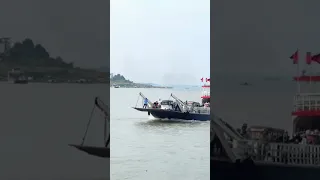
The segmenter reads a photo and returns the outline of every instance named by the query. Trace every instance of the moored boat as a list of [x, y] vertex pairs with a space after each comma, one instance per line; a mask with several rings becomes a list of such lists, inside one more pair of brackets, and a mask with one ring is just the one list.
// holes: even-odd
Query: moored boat
[[7, 79], [9, 83], [18, 84], [26, 84], [28, 83], [28, 79], [23, 71], [22, 72], [19, 68], [15, 68], [13, 69], [7, 73]]
[[[69, 144], [69, 146], [74, 147], [81, 151], [85, 152], [91, 155], [103, 158], [110, 158], [110, 131], [108, 127], [110, 127], [109, 117], [108, 113], [109, 111], [107, 105], [103, 103], [103, 102], [100, 98], [96, 97], [94, 102], [94, 106], [91, 112], [91, 115], [87, 125], [85, 133], [80, 144]], [[95, 108], [98, 108], [102, 113], [104, 117], [104, 145], [102, 146], [95, 146], [85, 145], [85, 141], [87, 136], [88, 130], [90, 126], [92, 118]]]

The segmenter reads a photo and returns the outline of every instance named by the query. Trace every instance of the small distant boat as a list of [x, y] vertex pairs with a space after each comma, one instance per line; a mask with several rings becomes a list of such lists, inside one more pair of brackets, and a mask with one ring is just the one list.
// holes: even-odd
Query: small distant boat
[[246, 86], [250, 86], [251, 84], [247, 82], [244, 82], [239, 85]]
[[[83, 139], [82, 137], [82, 142], [79, 144], [69, 144], [69, 146], [74, 147], [81, 151], [85, 152], [91, 155], [103, 158], [110, 158], [110, 133], [108, 129], [107, 128], [110, 124], [109, 120], [108, 109], [107, 105], [106, 105], [97, 97], [96, 97], [94, 102], [94, 106], [91, 112], [91, 116], [88, 122], [86, 130]], [[95, 108], [97, 108], [103, 113], [104, 117], [104, 145], [102, 146], [92, 146], [84, 145], [85, 140], [87, 135], [88, 129], [89, 129], [92, 118]]]
[[120, 86], [118, 85], [114, 85], [114, 88], [120, 88]]
[[25, 75], [25, 73], [18, 68], [13, 68], [12, 70], [7, 73], [7, 79], [9, 83], [18, 84], [28, 84], [28, 79]]

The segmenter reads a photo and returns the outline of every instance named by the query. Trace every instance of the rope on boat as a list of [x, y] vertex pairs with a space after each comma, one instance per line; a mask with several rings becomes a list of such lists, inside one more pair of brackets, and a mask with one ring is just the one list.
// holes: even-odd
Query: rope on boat
[[110, 140], [110, 134], [109, 132], [108, 140], [106, 140], [107, 130], [107, 117], [105, 117], [104, 120], [105, 120], [104, 123], [104, 138], [105, 146], [106, 148], [109, 144]]
[[96, 105], [94, 103], [94, 105], [91, 112], [89, 120], [87, 124], [87, 125], [84, 136], [83, 136], [81, 145], [82, 147], [84, 143], [87, 135], [88, 131], [92, 118]]
[[140, 95], [138, 95], [137, 102], [136, 101], [136, 106], [134, 107], [137, 107], [138, 101], [139, 103]]
[[106, 142], [107, 130], [107, 117], [104, 118], [104, 122], [103, 135], [103, 141]]

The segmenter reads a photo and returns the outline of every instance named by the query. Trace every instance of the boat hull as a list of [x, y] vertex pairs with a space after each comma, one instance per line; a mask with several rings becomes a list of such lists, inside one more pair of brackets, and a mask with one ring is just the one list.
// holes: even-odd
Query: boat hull
[[187, 112], [181, 112], [168, 110], [160, 109], [141, 108], [137, 108], [135, 107], [133, 108], [139, 111], [148, 112], [149, 115], [150, 113], [153, 117], [161, 119], [176, 119], [187, 120], [206, 121], [210, 120], [210, 114], [191, 113]]
[[104, 147], [87, 146], [71, 144], [69, 144], [69, 146], [74, 147], [81, 151], [85, 152], [91, 155], [103, 158], [110, 158], [110, 148]]
[[28, 81], [26, 80], [16, 80], [15, 79], [14, 84], [28, 84]]
[[320, 168], [310, 167], [301, 167], [286, 165], [264, 164], [256, 164], [252, 162], [238, 163], [234, 163], [226, 161], [215, 160], [211, 160], [210, 165], [210, 179], [240, 179], [245, 178], [246, 180], [251, 179], [258, 180], [256, 179], [262, 180], [285, 179], [295, 180], [308, 179], [314, 179], [320, 177]]

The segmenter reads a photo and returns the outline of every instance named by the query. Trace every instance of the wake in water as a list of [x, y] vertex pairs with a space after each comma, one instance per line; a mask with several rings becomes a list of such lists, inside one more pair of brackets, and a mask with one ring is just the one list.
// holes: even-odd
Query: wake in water
[[150, 117], [149, 116], [148, 121], [144, 121], [141, 123], [203, 123], [203, 122], [195, 120], [191, 120], [175, 119], [160, 119], [152, 117]]

